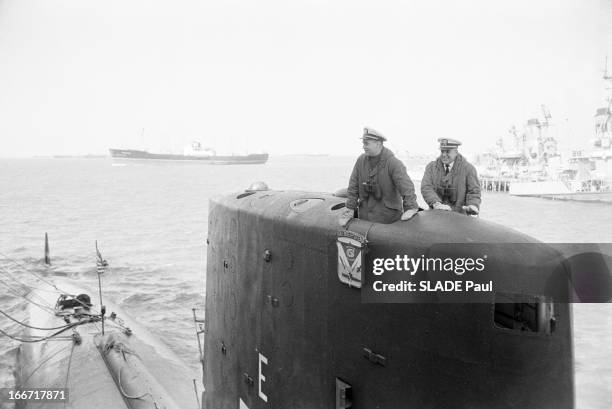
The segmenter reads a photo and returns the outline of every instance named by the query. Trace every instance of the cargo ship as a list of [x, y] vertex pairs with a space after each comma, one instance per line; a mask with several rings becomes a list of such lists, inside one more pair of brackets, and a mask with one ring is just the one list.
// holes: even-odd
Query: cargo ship
[[170, 161], [193, 162], [207, 164], [221, 165], [242, 164], [265, 164], [270, 156], [266, 153], [262, 153], [241, 155], [217, 155], [213, 149], [203, 148], [200, 142], [195, 141], [189, 146], [185, 148], [183, 154], [161, 153], [152, 153], [144, 150], [124, 149], [109, 149], [110, 154], [114, 161], [119, 162], [147, 160], [145, 161]]

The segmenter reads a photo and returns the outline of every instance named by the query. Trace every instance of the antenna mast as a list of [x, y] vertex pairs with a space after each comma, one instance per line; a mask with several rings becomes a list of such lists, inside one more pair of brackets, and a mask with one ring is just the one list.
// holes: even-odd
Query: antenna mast
[[605, 58], [605, 66], [603, 79], [606, 80], [612, 80], [612, 76], [609, 75], [607, 70], [608, 64], [607, 65], [608, 59], [607, 55]]

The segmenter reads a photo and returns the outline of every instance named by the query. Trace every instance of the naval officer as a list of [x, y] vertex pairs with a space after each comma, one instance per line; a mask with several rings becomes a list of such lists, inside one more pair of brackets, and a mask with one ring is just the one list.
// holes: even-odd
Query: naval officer
[[421, 184], [421, 192], [424, 199], [431, 208], [441, 210], [454, 211], [466, 214], [478, 214], [481, 202], [481, 196], [480, 185], [475, 167], [471, 164], [457, 151], [461, 142], [455, 139], [447, 138], [438, 138], [441, 153], [437, 160], [430, 162], [427, 166]]
[[361, 138], [365, 153], [358, 157], [350, 177], [347, 195], [346, 209], [342, 212], [339, 222], [343, 227], [354, 216], [354, 209], [358, 209], [358, 218], [378, 223], [392, 223], [400, 220], [408, 220], [418, 212], [418, 206], [414, 186], [402, 162], [388, 149], [382, 144], [387, 140], [381, 133], [371, 128], [365, 128]]

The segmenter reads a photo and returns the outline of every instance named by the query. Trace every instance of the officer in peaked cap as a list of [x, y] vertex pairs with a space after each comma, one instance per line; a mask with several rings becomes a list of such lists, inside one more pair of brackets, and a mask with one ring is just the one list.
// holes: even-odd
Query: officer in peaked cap
[[381, 133], [377, 131], [372, 128], [366, 128], [368, 127], [364, 128], [364, 132], [361, 138], [362, 140], [369, 139], [383, 142], [387, 140]]
[[440, 150], [449, 150], [453, 149], [457, 150], [457, 149], [461, 144], [462, 143], [458, 140], [449, 138], [438, 138], [438, 141], [440, 145]]
[[354, 215], [354, 211], [358, 210], [358, 218], [379, 223], [390, 223], [411, 218], [419, 211], [413, 184], [402, 162], [389, 150], [383, 144], [387, 139], [383, 134], [371, 128], [365, 127], [361, 138], [364, 152], [357, 160], [351, 174], [347, 191], [347, 197], [346, 208], [340, 216], [339, 223], [344, 227]]
[[480, 185], [475, 167], [468, 162], [458, 151], [461, 142], [451, 138], [438, 138], [441, 153], [437, 160], [430, 162], [427, 166], [422, 180], [421, 191], [424, 199], [432, 209], [454, 211], [466, 214], [479, 214], [481, 199]]

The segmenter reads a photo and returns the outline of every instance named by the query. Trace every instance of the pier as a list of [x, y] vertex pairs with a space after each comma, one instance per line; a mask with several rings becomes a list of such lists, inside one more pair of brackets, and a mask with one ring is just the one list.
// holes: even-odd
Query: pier
[[480, 179], [480, 185], [481, 189], [485, 191], [498, 192], [508, 192], [512, 179], [506, 178], [485, 177]]

